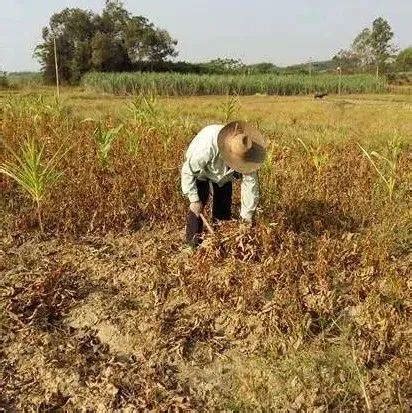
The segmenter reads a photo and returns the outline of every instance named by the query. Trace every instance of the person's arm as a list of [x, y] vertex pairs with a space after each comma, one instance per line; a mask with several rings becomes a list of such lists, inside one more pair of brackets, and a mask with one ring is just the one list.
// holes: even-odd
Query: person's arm
[[205, 169], [210, 157], [210, 151], [205, 153], [192, 154], [187, 157], [182, 167], [181, 174], [181, 186], [183, 194], [188, 197], [190, 203], [195, 203], [200, 201], [196, 184], [196, 178], [199, 174], [199, 173]]
[[249, 174], [243, 174], [241, 184], [241, 209], [240, 214], [241, 218], [247, 221], [252, 221], [253, 217], [258, 205], [259, 199], [259, 187], [258, 176], [256, 172]]

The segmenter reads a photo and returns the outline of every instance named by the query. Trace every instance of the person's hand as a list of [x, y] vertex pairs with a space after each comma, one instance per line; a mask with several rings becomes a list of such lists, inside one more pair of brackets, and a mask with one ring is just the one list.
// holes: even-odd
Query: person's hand
[[203, 207], [202, 203], [200, 202], [192, 202], [189, 207], [192, 212], [197, 216], [199, 216], [202, 211]]

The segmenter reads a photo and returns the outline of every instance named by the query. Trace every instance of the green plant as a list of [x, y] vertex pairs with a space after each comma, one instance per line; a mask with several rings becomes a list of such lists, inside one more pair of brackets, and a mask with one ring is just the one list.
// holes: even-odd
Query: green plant
[[267, 184], [262, 187], [262, 191], [265, 195], [265, 199], [268, 204], [275, 204], [277, 200], [277, 187], [276, 176], [277, 170], [275, 162], [276, 141], [272, 140], [269, 145], [267, 150], [267, 154], [264, 162], [260, 170], [260, 175], [264, 180]]
[[358, 143], [358, 146], [377, 172], [379, 176], [384, 183], [387, 190], [389, 199], [392, 200], [393, 195], [397, 180], [397, 168], [399, 156], [401, 152], [401, 146], [400, 141], [395, 138], [389, 141], [387, 145], [387, 152], [386, 156], [374, 151], [369, 152]]
[[24, 116], [25, 117], [30, 117], [34, 122], [38, 123], [41, 119], [45, 118], [60, 119], [70, 115], [70, 108], [56, 98], [50, 98], [47, 96], [40, 94], [36, 95], [20, 96], [17, 98], [8, 97], [3, 106], [4, 113], [9, 117], [16, 118]]
[[127, 141], [127, 146], [129, 153], [133, 155], [133, 156], [137, 156], [139, 152], [141, 139], [139, 134], [136, 131], [127, 129], [126, 131]]
[[133, 118], [136, 122], [141, 121], [154, 119], [160, 112], [160, 107], [159, 102], [157, 96], [151, 92], [147, 94], [140, 93], [128, 106], [128, 111], [132, 114]]
[[322, 146], [320, 144], [318, 140], [316, 144], [305, 144], [303, 140], [299, 138], [296, 139], [301, 143], [301, 144], [310, 158], [312, 162], [318, 173], [322, 170], [322, 169], [327, 163], [329, 159], [329, 156], [322, 150]]
[[166, 96], [220, 95], [251, 95], [256, 94], [279, 95], [287, 95], [310, 94], [320, 90], [330, 93], [338, 93], [341, 86], [341, 93], [372, 93], [387, 91], [386, 79], [363, 74], [359, 75], [344, 75], [340, 78], [334, 74], [321, 74], [309, 76], [302, 74], [287, 75], [265, 74], [237, 75], [219, 74], [207, 75], [195, 74], [161, 73], [146, 72], [138, 73], [95, 73], [87, 73], [82, 79], [82, 83], [86, 88], [108, 93], [121, 94], [145, 95], [150, 94]]
[[237, 96], [228, 96], [224, 102], [219, 106], [221, 113], [222, 113], [223, 121], [225, 124], [227, 123], [235, 117], [238, 113], [240, 109], [240, 102]]
[[57, 165], [67, 151], [62, 151], [61, 148], [46, 162], [44, 158], [44, 144], [40, 145], [34, 138], [28, 138], [22, 145], [21, 151], [20, 155], [4, 143], [8, 153], [12, 156], [12, 160], [4, 161], [0, 166], [0, 172], [11, 178], [18, 183], [23, 190], [27, 192], [35, 204], [38, 221], [41, 232], [44, 232], [41, 213], [41, 204], [47, 192], [54, 183], [59, 179], [62, 174], [56, 170]]
[[103, 166], [107, 166], [108, 159], [110, 150], [120, 131], [123, 127], [123, 124], [122, 124], [115, 128], [106, 129], [99, 123], [93, 134], [95, 140], [97, 144], [97, 149], [98, 157], [102, 165]]

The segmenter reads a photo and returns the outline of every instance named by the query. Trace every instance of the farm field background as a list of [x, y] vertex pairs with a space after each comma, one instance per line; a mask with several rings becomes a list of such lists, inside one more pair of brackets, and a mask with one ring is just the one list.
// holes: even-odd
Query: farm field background
[[[407, 337], [411, 279], [411, 179], [412, 95], [402, 94], [331, 95], [320, 101], [308, 96], [218, 96], [162, 97], [152, 94], [124, 97], [85, 91], [81, 88], [64, 88], [59, 102], [50, 87], [0, 92], [0, 133], [2, 141], [0, 164], [13, 162], [13, 156], [31, 148], [60, 176], [49, 185], [45, 181], [44, 194], [38, 204], [11, 178], [0, 174], [1, 199], [0, 316], [2, 366], [0, 407], [16, 411], [22, 408], [112, 410], [118, 409], [271, 410], [408, 410], [410, 344]], [[233, 119], [244, 119], [259, 126], [270, 140], [269, 155], [260, 173], [262, 198], [256, 226], [247, 232], [232, 221], [217, 228], [216, 237], [207, 237], [203, 247], [191, 255], [182, 250], [184, 218], [187, 206], [179, 190], [179, 171], [185, 148], [197, 130], [210, 123], [223, 123]], [[239, 203], [237, 187], [235, 212]]]
[[340, 93], [377, 93], [387, 91], [388, 85], [385, 77], [377, 77], [368, 74], [346, 75], [340, 76], [336, 74], [318, 74], [313, 76], [294, 74], [290, 75], [266, 74], [224, 75], [210, 75], [167, 73], [88, 73], [82, 79], [82, 85], [95, 91], [119, 94], [154, 93], [158, 95], [177, 96], [210, 95], [229, 95], [233, 94], [244, 95], [262, 94], [287, 96], [300, 94], [304, 95], [317, 92]]

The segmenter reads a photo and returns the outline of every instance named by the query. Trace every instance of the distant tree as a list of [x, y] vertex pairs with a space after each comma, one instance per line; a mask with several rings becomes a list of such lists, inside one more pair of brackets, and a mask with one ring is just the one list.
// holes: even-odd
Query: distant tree
[[401, 51], [398, 55], [396, 59], [396, 66], [399, 71], [405, 71], [403, 72], [412, 71], [412, 46]]
[[130, 19], [130, 14], [124, 7], [122, 2], [118, 0], [105, 0], [105, 7], [103, 10], [101, 15], [96, 15], [95, 19], [96, 19], [97, 30], [105, 33], [110, 34], [118, 38], [118, 39], [122, 39], [124, 35], [124, 28], [127, 23]]
[[125, 45], [128, 51], [129, 57], [133, 62], [145, 61], [148, 55], [149, 47], [146, 40], [147, 34], [147, 29], [150, 25], [149, 21], [145, 17], [141, 16], [134, 16], [129, 19], [125, 28]]
[[141, 16], [134, 16], [129, 20], [125, 29], [125, 42], [129, 57], [133, 63], [150, 61], [156, 63], [162, 62], [169, 57], [176, 57], [177, 55], [175, 48], [177, 41], [171, 38], [170, 34], [165, 30], [157, 28], [145, 18]]
[[363, 69], [370, 67], [374, 60], [372, 47], [371, 46], [371, 31], [369, 28], [365, 28], [356, 36], [353, 42], [351, 47], [351, 51], [356, 58], [359, 67]]
[[124, 44], [124, 29], [130, 17], [128, 12], [120, 1], [106, 0], [104, 8], [101, 15], [95, 15], [95, 32], [91, 42], [92, 56], [92, 68], [101, 71], [115, 71], [124, 70], [130, 66], [130, 60], [127, 55]]
[[376, 74], [378, 75], [388, 62], [390, 58], [393, 58], [396, 50], [391, 42], [394, 35], [390, 25], [386, 20], [380, 17], [373, 21], [372, 30], [370, 34], [370, 46], [372, 50], [376, 69]]
[[54, 80], [55, 75], [54, 62], [54, 48], [53, 43], [55, 38], [57, 44], [59, 68], [59, 73], [63, 80], [77, 80], [80, 74], [90, 69], [90, 49], [88, 45], [93, 34], [93, 17], [92, 13], [77, 8], [73, 9], [66, 8], [62, 12], [54, 14], [50, 20], [49, 27], [45, 27], [42, 32], [43, 42], [35, 48], [35, 55], [42, 65], [42, 70], [47, 80]]
[[122, 41], [111, 34], [99, 31], [94, 36], [91, 43], [92, 55], [92, 68], [99, 71], [121, 71], [130, 69], [131, 63], [126, 50], [122, 45]]
[[177, 45], [177, 41], [172, 39], [169, 33], [165, 30], [151, 27], [147, 32], [145, 38], [147, 46], [147, 51], [146, 60], [154, 62], [159, 62], [163, 61], [168, 57], [176, 57], [177, 53], [174, 47]]
[[343, 72], [354, 72], [360, 65], [360, 59], [359, 54], [355, 53], [353, 50], [349, 50], [341, 49], [332, 59], [336, 66], [336, 67], [340, 67]]
[[[73, 81], [78, 81], [84, 73], [90, 70], [91, 66], [91, 47], [89, 39], [84, 41], [79, 41], [76, 46], [73, 50], [73, 55], [69, 67], [70, 76]], [[53, 74], [54, 77], [54, 71]]]
[[225, 73], [236, 72], [242, 69], [244, 66], [243, 62], [239, 59], [225, 58], [217, 58], [219, 59], [214, 59], [205, 64], [210, 68], [210, 70], [216, 73]]
[[54, 56], [54, 39], [56, 39], [60, 77], [64, 81], [75, 82], [79, 80], [84, 73], [90, 70], [115, 71], [129, 70], [135, 62], [144, 61], [162, 62], [166, 59], [177, 55], [175, 48], [177, 42], [171, 38], [168, 32], [157, 28], [143, 16], [132, 16], [124, 7], [122, 2], [118, 0], [106, 0], [105, 7], [100, 15], [77, 8], [67, 8], [51, 17], [48, 27], [43, 28], [42, 35], [44, 41], [35, 48], [35, 55], [41, 64], [43, 73], [47, 81], [51, 81], [55, 79]]
[[370, 70], [374, 67], [377, 75], [387, 67], [390, 59], [394, 57], [395, 48], [392, 43], [393, 33], [389, 23], [381, 17], [373, 21], [371, 28], [365, 28], [355, 37], [349, 50], [341, 50], [333, 59], [336, 63], [341, 65], [342, 68], [351, 67], [355, 70], [359, 69], [363, 71]]
[[259, 63], [245, 66], [245, 70], [249, 73], [257, 73], [255, 74], [264, 73], [278, 73], [279, 69], [277, 66], [272, 63], [266, 62], [261, 62], [263, 63]]

